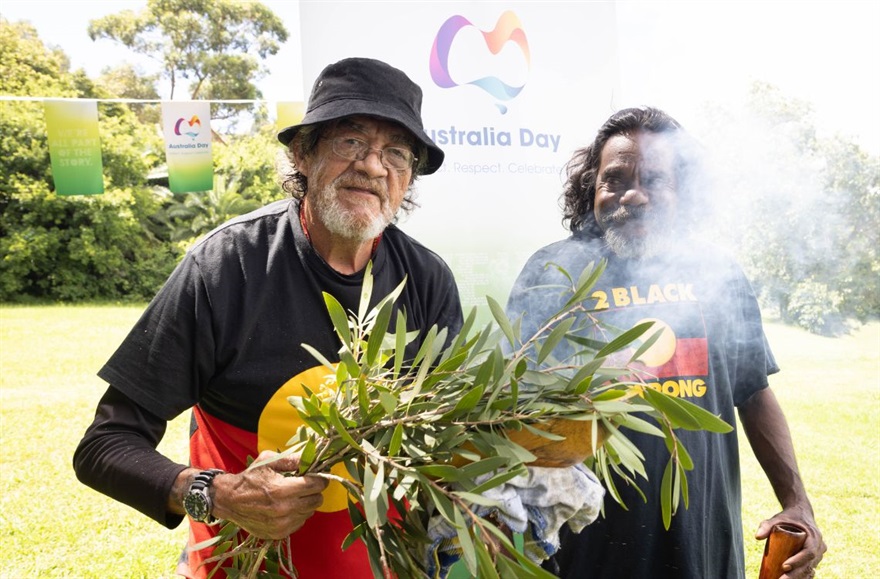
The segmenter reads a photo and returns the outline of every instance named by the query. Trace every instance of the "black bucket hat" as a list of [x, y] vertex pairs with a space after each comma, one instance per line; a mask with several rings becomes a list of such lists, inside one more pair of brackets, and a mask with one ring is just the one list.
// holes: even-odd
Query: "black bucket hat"
[[408, 129], [417, 139], [428, 147], [428, 160], [422, 174], [432, 174], [442, 165], [445, 154], [425, 133], [421, 117], [422, 90], [405, 73], [379, 60], [364, 58], [347, 58], [326, 67], [317, 78], [310, 95], [307, 110], [300, 124], [287, 127], [278, 134], [278, 140], [287, 146], [301, 127], [354, 115], [362, 115], [380, 118], [396, 122]]

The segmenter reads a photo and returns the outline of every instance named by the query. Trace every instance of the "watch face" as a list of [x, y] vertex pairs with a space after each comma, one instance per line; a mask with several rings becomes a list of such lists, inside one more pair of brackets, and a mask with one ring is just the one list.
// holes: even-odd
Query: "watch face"
[[204, 490], [191, 490], [184, 499], [184, 508], [188, 515], [195, 521], [204, 522], [208, 520], [210, 513], [210, 507], [209, 500]]

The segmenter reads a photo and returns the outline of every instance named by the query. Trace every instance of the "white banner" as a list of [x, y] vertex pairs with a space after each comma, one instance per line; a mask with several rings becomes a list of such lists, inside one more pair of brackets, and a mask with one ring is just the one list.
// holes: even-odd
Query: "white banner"
[[163, 128], [170, 190], [175, 193], [207, 191], [213, 189], [213, 166], [211, 146], [212, 138], [210, 123], [210, 104], [204, 101], [162, 102]]
[[427, 132], [447, 154], [441, 171], [417, 181], [419, 208], [399, 224], [405, 231], [444, 257], [456, 273], [465, 307], [484, 304], [487, 293], [504, 303], [513, 280], [529, 255], [540, 246], [565, 237], [559, 204], [564, 166], [576, 148], [589, 143], [596, 128], [609, 114], [618, 79], [615, 6], [608, 2], [300, 2], [304, 92], [307, 96], [315, 79], [325, 65], [353, 55], [380, 59], [406, 72], [424, 91], [423, 116]]

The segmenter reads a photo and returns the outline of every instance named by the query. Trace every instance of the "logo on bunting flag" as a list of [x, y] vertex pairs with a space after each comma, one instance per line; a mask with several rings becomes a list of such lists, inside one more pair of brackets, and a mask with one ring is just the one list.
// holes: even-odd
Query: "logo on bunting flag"
[[211, 145], [210, 114], [210, 103], [203, 101], [191, 101], [187, 102], [163, 102], [162, 112], [166, 157], [170, 190], [175, 193], [199, 192], [213, 189], [213, 163]]
[[183, 117], [179, 118], [175, 124], [174, 130], [174, 134], [179, 136], [184, 135], [188, 136], [194, 139], [200, 134], [201, 128], [201, 121], [197, 115], [193, 115], [188, 121]]

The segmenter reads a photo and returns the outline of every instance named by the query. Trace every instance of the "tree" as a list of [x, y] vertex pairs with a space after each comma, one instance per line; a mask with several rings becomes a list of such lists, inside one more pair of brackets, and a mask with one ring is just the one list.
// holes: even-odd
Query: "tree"
[[754, 84], [745, 111], [716, 108], [708, 113], [705, 131], [715, 158], [713, 167], [717, 181], [714, 200], [717, 220], [711, 224], [733, 248], [759, 292], [763, 302], [778, 311], [781, 318], [818, 333], [833, 334], [842, 330], [845, 318], [863, 319], [880, 314], [880, 290], [878, 286], [880, 234], [876, 225], [880, 216], [880, 161], [843, 136], [821, 137], [816, 130], [810, 104], [788, 97], [771, 84]]
[[[124, 104], [103, 102], [99, 108], [105, 187], [105, 195], [82, 197], [60, 197], [55, 193], [41, 103], [31, 102], [0, 102], [0, 213], [0, 301], [27, 300], [146, 299], [154, 293], [176, 263], [177, 255], [171, 245], [158, 238], [150, 217], [159, 210], [159, 200], [146, 185], [144, 177], [158, 158], [162, 143], [152, 127], [144, 127]], [[105, 98], [112, 96], [89, 80], [82, 71], [70, 72], [68, 59], [59, 51], [45, 47], [31, 25], [0, 20], [0, 92], [12, 95], [35, 95], [53, 97]]]
[[[136, 52], [157, 60], [161, 67], [161, 75], [170, 83], [170, 99], [174, 98], [181, 82], [187, 80], [188, 96], [192, 99], [259, 99], [262, 95], [254, 82], [266, 73], [258, 60], [277, 53], [288, 34], [281, 20], [270, 10], [258, 2], [237, 2], [230, 0], [148, 0], [147, 7], [139, 12], [128, 10], [91, 21], [88, 30], [91, 39], [111, 39]], [[232, 105], [217, 105], [215, 118], [224, 118], [240, 108]]]
[[[96, 80], [96, 84], [112, 94], [116, 95], [120, 98], [159, 101], [159, 94], [156, 86], [159, 79], [159, 74], [147, 75], [129, 63], [124, 65], [104, 69], [100, 77]], [[161, 112], [158, 103], [129, 103], [130, 108], [138, 117], [141, 122], [147, 124], [157, 124], [161, 122]]]

